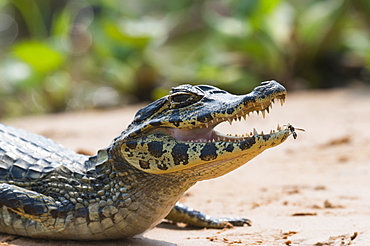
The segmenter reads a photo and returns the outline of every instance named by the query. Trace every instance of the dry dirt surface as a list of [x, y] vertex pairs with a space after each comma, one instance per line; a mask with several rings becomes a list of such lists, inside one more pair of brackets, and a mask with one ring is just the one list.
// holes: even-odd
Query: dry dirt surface
[[[306, 132], [299, 132], [296, 140], [290, 138], [282, 145], [266, 151], [246, 165], [220, 178], [198, 183], [186, 193], [181, 200], [189, 206], [215, 216], [241, 216], [251, 219], [254, 224], [250, 227], [237, 227], [223, 230], [186, 228], [164, 223], [143, 234], [129, 239], [98, 242], [52, 241], [30, 239], [0, 234], [2, 245], [58, 246], [97, 245], [111, 246], [122, 245], [283, 245], [370, 245], [370, 90], [364, 88], [360, 90], [347, 89], [343, 90], [290, 93], [283, 108], [276, 104], [265, 120], [261, 116], [253, 115], [245, 121], [234, 123], [231, 128], [226, 122], [216, 128], [225, 133], [249, 133], [254, 127], [265, 132], [276, 128], [277, 123], [283, 124], [290, 123], [296, 127], [305, 128]], [[129, 123], [139, 106], [112, 110], [62, 114], [32, 117], [2, 121], [7, 124], [47, 136], [72, 149], [80, 152], [93, 153], [99, 148], [106, 147]]]

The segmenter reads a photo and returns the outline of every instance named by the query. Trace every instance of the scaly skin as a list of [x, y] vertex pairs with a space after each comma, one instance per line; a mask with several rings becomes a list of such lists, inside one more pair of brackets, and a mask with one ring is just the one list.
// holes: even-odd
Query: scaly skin
[[0, 124], [0, 232], [38, 238], [86, 240], [94, 240], [124, 238], [139, 234], [152, 228], [166, 218], [175, 222], [184, 222], [194, 226], [221, 228], [227, 226], [249, 224], [249, 220], [240, 218], [213, 218], [188, 208], [177, 202], [182, 194], [196, 182], [221, 176], [244, 164], [265, 150], [280, 144], [294, 131], [293, 127], [280, 128], [266, 135], [255, 133], [232, 137], [217, 132], [212, 129], [221, 122], [239, 119], [254, 111], [261, 111], [264, 116], [274, 100], [285, 101], [286, 89], [274, 80], [262, 83], [249, 94], [237, 96], [211, 86], [196, 86], [184, 85], [174, 88], [169, 96], [164, 97], [139, 110], [129, 127], [105, 149], [99, 150], [95, 156], [89, 157], [75, 153], [43, 137]]

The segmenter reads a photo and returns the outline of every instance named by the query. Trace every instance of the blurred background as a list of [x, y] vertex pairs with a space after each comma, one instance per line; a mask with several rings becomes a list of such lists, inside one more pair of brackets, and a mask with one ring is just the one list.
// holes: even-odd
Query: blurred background
[[174, 1], [118, 0], [0, 0], [0, 118], [41, 113], [51, 113], [75, 110], [112, 107], [153, 100], [167, 94], [170, 88], [179, 84], [212, 84], [236, 94], [247, 93], [262, 81], [274, 79], [283, 83], [290, 91], [364, 85], [370, 85], [370, 0], [364, 0], [212, 0], [178, 0]]

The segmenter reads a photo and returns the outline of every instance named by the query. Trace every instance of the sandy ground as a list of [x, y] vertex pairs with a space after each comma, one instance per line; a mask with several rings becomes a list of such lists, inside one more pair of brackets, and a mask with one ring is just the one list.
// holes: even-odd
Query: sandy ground
[[[188, 205], [214, 216], [242, 216], [252, 220], [254, 225], [223, 230], [180, 228], [170, 224], [163, 223], [142, 235], [125, 240], [98, 242], [77, 242], [69, 241], [55, 242], [17, 237], [0, 234], [0, 240], [5, 245], [57, 245], [102, 245], [106, 246], [121, 245], [314, 245], [370, 245], [370, 90], [364, 89], [358, 90], [345, 90], [305, 92], [288, 94], [287, 103], [282, 107], [276, 105], [266, 119], [256, 115], [243, 122], [234, 123], [232, 127], [227, 124], [218, 125], [218, 130], [227, 133], [245, 133], [256, 127], [258, 131], [263, 130], [275, 129], [277, 123], [283, 124], [290, 123], [297, 127], [305, 128], [307, 132], [298, 132], [298, 139], [289, 138], [283, 145], [267, 151], [239, 169], [220, 178], [198, 183], [185, 194], [182, 201]], [[138, 107], [127, 107], [121, 109], [31, 117], [4, 121], [8, 124], [47, 136], [76, 151], [94, 152], [99, 148], [104, 147], [128, 125]]]

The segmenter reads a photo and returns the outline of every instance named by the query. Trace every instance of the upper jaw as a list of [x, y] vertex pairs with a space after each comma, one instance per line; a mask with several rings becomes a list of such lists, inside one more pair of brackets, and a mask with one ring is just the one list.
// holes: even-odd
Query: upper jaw
[[[193, 119], [189, 119], [188, 122], [184, 121], [179, 123], [179, 128], [183, 130], [195, 130], [203, 128], [212, 128], [220, 123], [228, 121], [231, 126], [233, 121], [241, 121], [242, 119], [246, 120], [247, 117], [252, 113], [261, 114], [264, 119], [269, 112], [271, 108], [274, 103], [279, 102], [282, 107], [285, 102], [286, 93], [285, 95], [285, 91], [277, 96], [270, 99], [265, 100], [261, 101], [252, 100], [244, 102], [238, 102], [231, 108], [235, 108], [232, 113], [223, 112], [217, 113], [220, 115], [213, 118], [210, 113], [206, 116], [198, 116], [200, 120], [195, 123]], [[206, 118], [208, 120], [202, 120]]]
[[[272, 104], [279, 100], [281, 106], [283, 106], [285, 99], [286, 94], [284, 92], [273, 98], [257, 102], [255, 100], [251, 101], [245, 102], [245, 106], [238, 110], [234, 110], [230, 115], [222, 115], [218, 117], [212, 118], [205, 122], [200, 122], [196, 125], [192, 125], [184, 126], [178, 128], [172, 127], [166, 128], [170, 135], [174, 138], [180, 141], [191, 142], [238, 142], [246, 140], [254, 136], [259, 135], [265, 136], [264, 132], [258, 133], [255, 128], [251, 132], [241, 135], [237, 135], [233, 136], [229, 134], [226, 135], [221, 133], [214, 130], [214, 127], [223, 122], [227, 121], [231, 125], [233, 121], [237, 121], [242, 119], [246, 120], [246, 117], [253, 113], [261, 114], [264, 119], [266, 116], [266, 111], [268, 114], [271, 107], [272, 109]], [[284, 130], [285, 130], [278, 125], [276, 131]], [[271, 130], [269, 134], [273, 134], [276, 130]]]

